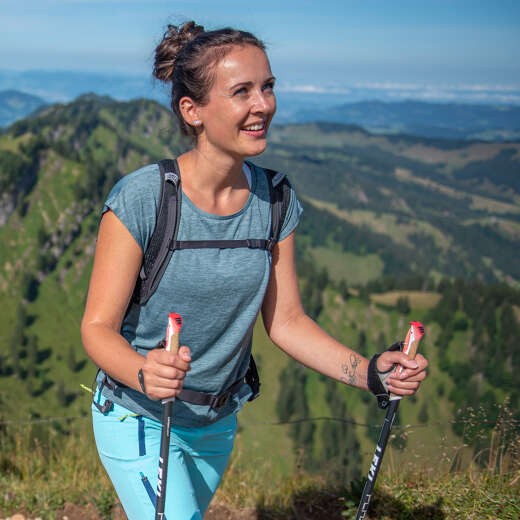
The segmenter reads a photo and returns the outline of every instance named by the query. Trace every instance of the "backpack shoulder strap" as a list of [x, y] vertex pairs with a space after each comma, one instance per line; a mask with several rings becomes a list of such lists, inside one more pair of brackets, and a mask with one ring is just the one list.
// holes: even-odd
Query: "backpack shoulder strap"
[[169, 247], [175, 242], [179, 226], [181, 206], [181, 186], [180, 171], [176, 160], [166, 159], [158, 162], [161, 179], [161, 190], [155, 228], [143, 257], [143, 261], [132, 299], [140, 305], [144, 305], [155, 291], [173, 253], [173, 248]]
[[271, 230], [270, 241], [272, 241], [274, 245], [279, 239], [290, 201], [290, 196], [291, 188], [288, 180], [285, 174], [271, 169], [263, 168], [267, 175], [270, 192], [271, 206]]

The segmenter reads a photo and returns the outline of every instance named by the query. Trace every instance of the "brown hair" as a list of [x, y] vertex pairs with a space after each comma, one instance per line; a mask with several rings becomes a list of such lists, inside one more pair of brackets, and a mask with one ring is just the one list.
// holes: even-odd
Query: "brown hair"
[[165, 82], [171, 82], [171, 108], [178, 118], [181, 131], [186, 135], [196, 136], [195, 129], [185, 122], [180, 111], [179, 102], [182, 97], [187, 96], [200, 105], [207, 103], [207, 96], [213, 84], [215, 77], [214, 73], [215, 65], [229, 53], [233, 45], [253, 45], [265, 51], [265, 44], [251, 33], [230, 28], [209, 31], [205, 31], [202, 26], [190, 21], [181, 26], [169, 25], [160, 44], [156, 47], [153, 73], [156, 78]]

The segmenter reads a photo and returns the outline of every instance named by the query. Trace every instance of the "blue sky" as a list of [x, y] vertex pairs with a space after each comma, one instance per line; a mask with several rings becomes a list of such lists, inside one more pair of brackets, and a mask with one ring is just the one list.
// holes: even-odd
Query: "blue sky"
[[252, 31], [267, 42], [274, 73], [286, 88], [342, 90], [346, 85], [412, 85], [420, 84], [483, 87], [520, 87], [520, 0], [342, 0], [297, 0], [252, 2], [216, 0], [0, 0], [0, 69], [26, 69], [106, 71], [134, 74], [150, 74], [153, 50], [167, 24], [193, 19], [209, 28], [229, 25]]

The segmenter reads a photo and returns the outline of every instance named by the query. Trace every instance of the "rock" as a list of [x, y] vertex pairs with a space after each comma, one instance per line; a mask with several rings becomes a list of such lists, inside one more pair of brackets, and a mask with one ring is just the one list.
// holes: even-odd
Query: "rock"
[[24, 515], [22, 514], [16, 513], [18, 514], [13, 515], [10, 520], [26, 520]]

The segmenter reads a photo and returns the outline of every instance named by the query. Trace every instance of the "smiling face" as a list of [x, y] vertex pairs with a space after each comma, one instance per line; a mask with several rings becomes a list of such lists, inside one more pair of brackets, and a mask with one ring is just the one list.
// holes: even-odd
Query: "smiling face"
[[196, 111], [198, 119], [202, 124], [197, 140], [197, 148], [214, 153], [223, 153], [239, 160], [262, 153], [265, 149], [268, 129], [276, 108], [276, 99], [273, 91], [274, 80], [266, 54], [260, 49], [251, 45], [235, 46], [215, 66], [215, 79], [206, 104], [198, 106]]

